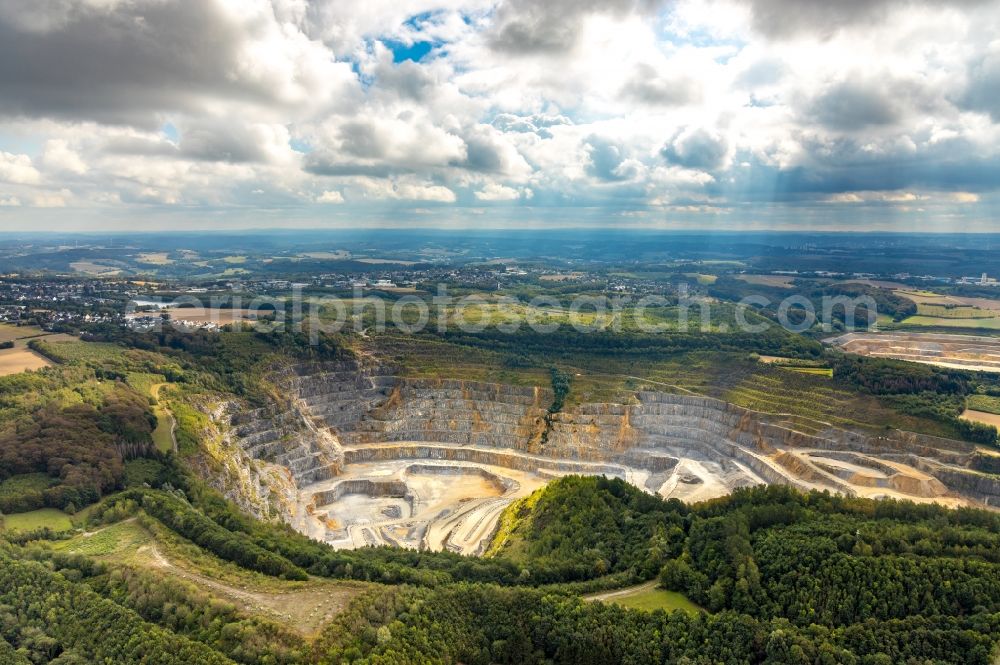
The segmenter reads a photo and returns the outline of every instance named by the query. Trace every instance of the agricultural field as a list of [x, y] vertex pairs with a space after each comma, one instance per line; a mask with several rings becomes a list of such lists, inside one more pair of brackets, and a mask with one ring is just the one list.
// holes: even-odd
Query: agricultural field
[[0, 323], [0, 343], [16, 341], [45, 334], [43, 330], [35, 326], [20, 326], [4, 323]]
[[906, 289], [895, 289], [895, 294], [906, 298], [917, 304], [917, 313], [900, 322], [891, 324], [891, 327], [902, 328], [932, 327], [943, 328], [962, 328], [986, 330], [1000, 330], [1000, 301], [986, 298], [954, 296], [941, 294], [929, 291]]
[[115, 276], [123, 273], [122, 269], [114, 266], [106, 265], [88, 261], [70, 262], [70, 268], [76, 272], [92, 276], [107, 277]]
[[746, 274], [736, 276], [738, 279], [747, 283], [772, 287], [785, 288], [792, 288], [792, 283], [795, 279], [795, 276], [781, 275], [764, 275]]
[[942, 328], [965, 329], [974, 329], [988, 331], [1000, 330], [1000, 317], [956, 318], [918, 315], [907, 318], [897, 324], [897, 328]]
[[46, 354], [51, 354], [51, 358], [58, 362], [72, 363], [79, 362], [94, 362], [99, 363], [112, 362], [121, 357], [124, 348], [116, 344], [99, 342], [88, 342], [79, 340], [67, 341], [56, 341], [50, 342], [46, 340], [43, 347]]
[[171, 265], [174, 261], [169, 258], [169, 252], [151, 252], [138, 255], [136, 259], [137, 263], [159, 266]]
[[51, 366], [51, 362], [42, 356], [32, 350], [25, 348], [0, 349], [0, 376], [5, 376], [20, 373], [26, 371], [36, 370]]
[[960, 416], [962, 419], [1000, 428], [1000, 415], [992, 413], [980, 411], [973, 409], [966, 409]]

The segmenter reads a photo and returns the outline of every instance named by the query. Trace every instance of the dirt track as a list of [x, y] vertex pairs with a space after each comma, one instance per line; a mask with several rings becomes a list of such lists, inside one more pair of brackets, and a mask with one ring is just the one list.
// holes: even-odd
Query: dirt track
[[187, 570], [174, 564], [154, 544], [141, 547], [137, 553], [149, 557], [151, 567], [168, 573], [172, 576], [188, 581], [201, 589], [232, 603], [247, 613], [263, 615], [279, 622], [305, 635], [312, 635], [346, 607], [350, 601], [362, 591], [361, 585], [339, 584], [323, 581], [317, 581], [303, 588], [294, 588], [284, 592], [269, 592], [253, 591], [246, 587], [236, 587]]

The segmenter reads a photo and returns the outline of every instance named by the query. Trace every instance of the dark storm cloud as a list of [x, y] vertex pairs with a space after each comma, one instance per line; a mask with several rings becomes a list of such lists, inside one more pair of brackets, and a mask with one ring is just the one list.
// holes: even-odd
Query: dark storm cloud
[[339, 155], [326, 151], [316, 151], [307, 155], [303, 168], [307, 172], [315, 175], [336, 177], [357, 176], [365, 176], [379, 178], [385, 178], [396, 174], [411, 173], [412, 169], [401, 167], [392, 167], [386, 164], [365, 164], [354, 161], [344, 161]]
[[575, 46], [582, 21], [588, 14], [603, 13], [622, 15], [654, 11], [664, 4], [664, 0], [507, 0], [497, 9], [493, 29], [488, 38], [490, 46], [496, 50], [512, 55], [565, 52]]
[[487, 136], [470, 136], [465, 139], [466, 145], [466, 159], [462, 163], [457, 165], [476, 171], [491, 173], [500, 173], [504, 171], [505, 167], [504, 155], [495, 143]]
[[856, 131], [899, 124], [913, 118], [934, 117], [950, 111], [951, 107], [940, 91], [917, 79], [897, 79], [888, 73], [864, 78], [861, 74], [853, 73], [849, 77], [828, 87], [801, 108], [799, 115], [803, 125], [812, 126], [818, 123], [830, 129], [841, 131]]
[[408, 60], [397, 64], [393, 64], [388, 62], [380, 63], [375, 72], [378, 92], [385, 92], [396, 95], [401, 98], [421, 102], [427, 101], [429, 97], [433, 95], [435, 86], [433, 77], [428, 73], [426, 69], [413, 61]]
[[19, 14], [14, 0], [0, 15], [0, 114], [96, 120], [100, 122], [155, 126], [157, 111], [199, 109], [203, 97], [266, 100], [272, 95], [263, 85], [239, 81], [233, 74], [237, 69], [237, 47], [244, 35], [209, 2], [201, 0], [174, 0], [120, 3], [107, 10], [74, 3], [58, 3], [60, 11], [49, 14]]
[[661, 150], [661, 154], [667, 162], [687, 168], [708, 171], [716, 170], [724, 164], [729, 151], [728, 141], [724, 138], [701, 128], [682, 132], [666, 143]]
[[346, 122], [339, 127], [339, 134], [341, 141], [341, 148], [351, 155], [362, 158], [376, 159], [384, 156], [387, 148], [385, 138], [374, 124], [364, 121]]
[[747, 167], [731, 169], [729, 178], [719, 180], [708, 185], [705, 191], [712, 196], [747, 202], [773, 202], [810, 200], [836, 194], [866, 191], [888, 191], [913, 190], [983, 192], [995, 190], [1000, 179], [1000, 156], [973, 156], [974, 146], [960, 139], [922, 146], [916, 150], [885, 150], [874, 156], [863, 141], [842, 139], [832, 142], [806, 142], [802, 145], [811, 158], [808, 163], [784, 169], [761, 162], [748, 155], [739, 155], [750, 163]]
[[846, 82], [835, 85], [822, 94], [809, 105], [808, 114], [809, 120], [817, 120], [828, 127], [840, 130], [854, 130], [868, 127], [893, 124], [901, 119], [902, 111], [898, 105], [898, 100], [886, 86], [867, 85], [854, 82]]
[[968, 70], [968, 87], [961, 103], [967, 109], [988, 113], [994, 121], [1000, 123], [1000, 52], [994, 52], [974, 61]]
[[846, 27], [869, 25], [884, 20], [890, 10], [914, 6], [940, 7], [948, 5], [962, 8], [986, 5], [994, 0], [744, 0], [751, 8], [753, 24], [758, 31], [770, 37], [781, 38], [803, 33], [809, 33], [827, 37]]
[[205, 161], [218, 161], [236, 163], [268, 162], [269, 157], [264, 147], [264, 137], [260, 136], [244, 125], [220, 120], [202, 121], [181, 128], [180, 152], [184, 157]]

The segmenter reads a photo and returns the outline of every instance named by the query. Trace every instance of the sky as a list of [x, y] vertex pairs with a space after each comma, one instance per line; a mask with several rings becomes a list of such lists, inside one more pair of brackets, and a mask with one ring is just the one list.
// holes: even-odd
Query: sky
[[303, 227], [602, 227], [1000, 232], [1000, 1], [984, 0], [365, 0], [5, 0], [0, 3], [0, 231], [165, 230]]

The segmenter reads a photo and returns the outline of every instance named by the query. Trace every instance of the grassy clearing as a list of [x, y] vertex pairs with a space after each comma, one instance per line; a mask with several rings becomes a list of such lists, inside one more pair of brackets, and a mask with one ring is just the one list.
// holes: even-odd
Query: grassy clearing
[[12, 533], [22, 533], [47, 528], [57, 532], [72, 529], [73, 525], [70, 516], [59, 510], [52, 508], [44, 508], [39, 510], [3, 516], [2, 530]]
[[718, 276], [713, 274], [693, 273], [685, 273], [685, 276], [696, 280], [699, 285], [712, 285], [718, 280]]
[[833, 368], [811, 367], [781, 366], [785, 370], [806, 374], [810, 374], [818, 376], [823, 376], [829, 378], [833, 377]]
[[630, 594], [609, 598], [606, 602], [614, 603], [627, 608], [646, 611], [661, 610], [667, 611], [682, 610], [694, 614], [701, 612], [700, 608], [680, 593], [656, 588], [650, 589], [646, 588]]
[[69, 553], [101, 558], [112, 558], [123, 557], [135, 552], [139, 547], [146, 545], [152, 541], [152, 535], [135, 520], [129, 520], [78, 535], [69, 540], [53, 543], [53, 549]]
[[150, 386], [148, 392], [155, 402], [153, 406], [153, 412], [157, 419], [157, 425], [152, 434], [153, 441], [159, 451], [165, 453], [174, 450], [174, 435], [173, 431], [174, 425], [173, 416], [163, 403], [160, 397], [163, 389], [172, 384], [166, 383], [158, 383]]
[[994, 414], [1000, 414], [1000, 397], [984, 395], [973, 395], [967, 398], [967, 408], [972, 410]]
[[157, 460], [144, 458], [140, 458], [129, 461], [125, 463], [125, 483], [127, 487], [141, 486], [144, 484], [153, 485], [164, 470], [163, 464]]
[[155, 385], [164, 383], [165, 379], [163, 375], [143, 372], [129, 372], [127, 375], [127, 383], [138, 392], [144, 394], [148, 394], [155, 399], [154, 389]]

